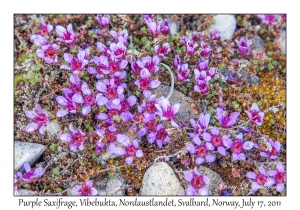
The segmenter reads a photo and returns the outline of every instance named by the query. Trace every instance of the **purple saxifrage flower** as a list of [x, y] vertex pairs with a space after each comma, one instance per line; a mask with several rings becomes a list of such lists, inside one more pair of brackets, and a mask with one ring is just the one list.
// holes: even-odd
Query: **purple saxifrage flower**
[[84, 50], [79, 50], [77, 57], [77, 58], [70, 54], [66, 53], [64, 53], [64, 59], [70, 64], [68, 65], [63, 65], [59, 68], [61, 69], [64, 69], [72, 71], [73, 74], [79, 74], [83, 69], [89, 62], [86, 58], [86, 53], [88, 53]]
[[100, 79], [104, 77], [103, 74], [108, 74], [111, 72], [107, 69], [109, 69], [109, 65], [108, 58], [107, 56], [103, 56], [101, 55], [100, 57], [96, 56], [90, 61], [95, 63], [97, 67], [96, 68], [89, 66], [87, 69], [87, 71], [91, 74], [96, 74], [96, 78], [99, 79]]
[[235, 141], [232, 143], [231, 148], [233, 161], [240, 160], [245, 160], [246, 158], [245, 154], [242, 152], [245, 150], [250, 150], [256, 145], [253, 142], [249, 141], [244, 142], [243, 139], [243, 135], [240, 133], [241, 134], [237, 135]]
[[238, 46], [238, 51], [241, 55], [245, 56], [243, 55], [248, 55], [249, 53], [249, 48], [252, 43], [248, 43], [245, 39], [245, 37], [241, 37], [240, 40], [238, 40], [236, 39], [235, 41]]
[[49, 34], [53, 29], [53, 25], [49, 24], [46, 24], [43, 18], [44, 17], [40, 17], [40, 27], [39, 34], [43, 36], [45, 36]]
[[99, 141], [96, 142], [96, 148], [95, 152], [98, 153], [103, 152], [105, 147], [105, 144], [99, 140]]
[[140, 79], [135, 81], [134, 84], [138, 86], [142, 91], [149, 90], [151, 88], [156, 88], [162, 83], [158, 80], [151, 80], [151, 74], [148, 70], [148, 69], [145, 68], [141, 70], [140, 75], [141, 78]]
[[37, 56], [45, 60], [46, 63], [50, 64], [54, 62], [58, 62], [58, 58], [57, 57], [58, 55], [59, 45], [53, 44], [51, 45], [45, 45], [43, 46], [35, 52]]
[[201, 175], [198, 171], [196, 166], [193, 171], [194, 172], [188, 171], [184, 171], [184, 177], [187, 182], [189, 182], [190, 185], [187, 187], [186, 191], [186, 195], [191, 196], [196, 195], [198, 191], [199, 196], [200, 195], [209, 195], [208, 189], [205, 188], [206, 185], [209, 185], [210, 181], [209, 177], [204, 175]]
[[213, 145], [209, 142], [202, 144], [200, 138], [193, 138], [194, 143], [198, 146], [196, 146], [192, 144], [187, 145], [186, 149], [192, 154], [193, 154], [197, 157], [195, 161], [196, 163], [196, 164], [200, 165], [205, 162], [205, 160], [209, 163], [211, 163], [215, 161], [216, 159], [217, 158], [208, 151], [212, 151], [214, 149]]
[[194, 43], [194, 41], [188, 38], [187, 37], [185, 43], [186, 53], [189, 55], [193, 55], [196, 47], [198, 47], [198, 44], [196, 43]]
[[253, 172], [249, 172], [246, 174], [247, 178], [254, 180], [251, 184], [251, 188], [253, 191], [257, 191], [259, 188], [264, 187], [270, 187], [274, 185], [275, 183], [275, 179], [273, 178], [268, 177], [268, 176], [263, 166], [260, 166], [259, 169], [259, 173]]
[[124, 59], [125, 59], [126, 54], [126, 50], [127, 50], [125, 45], [121, 42], [116, 43], [118, 44], [114, 43], [111, 43], [109, 49], [108, 48], [107, 52], [111, 57], [116, 59], [120, 61]]
[[256, 15], [263, 21], [261, 22], [267, 25], [276, 25], [277, 23], [277, 21], [274, 15], [270, 14], [268, 15]]
[[110, 20], [110, 15], [98, 15], [97, 14], [96, 19], [101, 27], [105, 28], [108, 27]]
[[[121, 84], [116, 83], [116, 80], [112, 78], [113, 79], [109, 79], [111, 80], [106, 79], [102, 81], [97, 82], [96, 85], [97, 90], [104, 94], [104, 95], [107, 99], [107, 100], [103, 98], [101, 99], [107, 101], [109, 100], [112, 100], [118, 98], [119, 95], [124, 93], [124, 88], [128, 87], [127, 86], [125, 83], [121, 83]], [[102, 104], [103, 105], [107, 103]]]
[[135, 60], [131, 62], [131, 67], [133, 74], [138, 75], [140, 75], [141, 70], [144, 68], [144, 64], [139, 60]]
[[69, 133], [65, 133], [59, 136], [61, 137], [58, 138], [64, 142], [69, 142], [71, 143], [69, 147], [70, 149], [70, 151], [74, 151], [78, 146], [79, 150], [83, 150], [84, 148], [84, 144], [86, 139], [85, 134], [81, 129], [75, 130], [72, 125], [71, 123], [69, 126]]
[[240, 113], [238, 112], [234, 112], [229, 115], [231, 116], [228, 116], [228, 112], [227, 112], [220, 108], [217, 108], [216, 114], [215, 118], [218, 120], [220, 125], [225, 128], [229, 128], [236, 123], [238, 116], [239, 118]]
[[155, 37], [157, 37], [161, 32], [161, 25], [158, 21], [151, 19], [153, 18], [148, 18], [148, 20], [144, 18], [146, 21], [146, 23], [152, 36]]
[[146, 56], [141, 59], [141, 60], [144, 66], [144, 68], [145, 68], [152, 74], [158, 71], [159, 69], [159, 67], [158, 66], [160, 61], [158, 56], [153, 56], [153, 58], [149, 56]]
[[278, 158], [278, 155], [280, 151], [281, 147], [281, 143], [279, 141], [275, 142], [270, 138], [269, 137], [269, 141], [270, 147], [265, 149], [263, 152], [260, 152], [260, 155], [264, 157], [269, 158], [273, 160]]
[[157, 109], [158, 110], [157, 115], [159, 115], [161, 120], [171, 122], [171, 125], [178, 128], [178, 124], [174, 121], [175, 117], [178, 112], [180, 108], [180, 103], [178, 103], [172, 106], [167, 98], [161, 98], [155, 105]]
[[58, 41], [64, 42], [65, 43], [69, 45], [74, 45], [76, 40], [76, 35], [73, 30], [72, 28], [72, 24], [69, 24], [66, 29], [63, 27], [59, 25], [55, 27], [56, 33], [57, 33], [59, 37], [55, 39]]
[[34, 44], [39, 47], [46, 46], [51, 44], [47, 39], [40, 35], [34, 34], [30, 36], [30, 39], [33, 40]]
[[227, 149], [231, 148], [232, 144], [232, 140], [227, 136], [220, 136], [219, 129], [217, 128], [212, 128], [211, 131], [211, 135], [207, 133], [204, 136], [203, 134], [203, 139], [206, 141], [210, 142], [213, 146], [213, 151], [216, 147], [218, 151], [222, 156], [224, 156], [226, 155], [226, 149]]
[[200, 58], [198, 62], [198, 66], [197, 67], [199, 71], [206, 70], [208, 69], [209, 62], [210, 61], [204, 58]]
[[210, 118], [211, 117], [209, 113], [206, 114], [202, 113], [199, 116], [199, 118], [196, 122], [194, 119], [190, 119], [190, 122], [192, 126], [195, 130], [194, 133], [190, 133], [189, 135], [194, 139], [197, 139], [197, 141], [200, 141], [199, 136], [202, 136], [207, 135], [206, 130], [209, 124]]
[[114, 38], [116, 42], [120, 42], [124, 44], [126, 47], [127, 43], [128, 37], [128, 32], [126, 29], [122, 30], [118, 35], [117, 32], [113, 31], [114, 30], [110, 31], [110, 33]]
[[76, 113], [78, 109], [79, 108], [77, 103], [73, 100], [73, 96], [71, 99], [70, 96], [67, 94], [64, 95], [66, 96], [57, 96], [56, 99], [57, 103], [61, 105], [66, 107], [68, 109], [61, 109], [57, 111], [56, 116], [58, 117], [62, 117], [68, 114], [68, 113], [75, 114], [77, 114]]
[[201, 43], [201, 55], [205, 57], [207, 57], [211, 54], [212, 50], [211, 46], [206, 43], [203, 41]]
[[257, 104], [255, 103], [254, 103], [249, 111], [245, 110], [245, 111], [247, 114], [251, 124], [252, 124], [256, 125], [261, 126], [263, 121], [264, 116], [264, 112], [260, 112], [260, 109], [259, 109]]
[[24, 182], [28, 183], [37, 178], [42, 176], [44, 173], [45, 172], [43, 168], [41, 167], [39, 167], [35, 169], [31, 169], [31, 168], [28, 162], [24, 162], [24, 166], [25, 172], [23, 175], [21, 172], [17, 172], [17, 176], [21, 178]]
[[25, 115], [29, 118], [35, 121], [33, 122], [28, 124], [26, 127], [25, 131], [28, 132], [33, 132], [37, 129], [39, 128], [39, 132], [42, 136], [43, 135], [45, 130], [45, 126], [47, 126], [48, 125], [50, 121], [47, 113], [45, 112], [47, 111], [42, 110], [40, 105], [38, 104], [36, 104], [35, 109], [36, 107], [36, 111], [32, 111], [28, 110], [25, 111]]
[[[161, 124], [158, 124], [156, 128], [156, 132], [151, 132], [148, 136], [148, 143], [152, 144], [153, 142], [154, 144], [155, 140], [157, 145], [161, 150], [163, 143], [167, 143], [170, 142], [170, 139], [167, 132], [165, 127]], [[148, 121], [151, 122], [153, 121]]]
[[212, 36], [212, 40], [214, 40], [219, 41], [221, 37], [220, 38], [220, 33], [216, 28], [212, 28], [210, 32]]
[[95, 105], [96, 103], [99, 104], [104, 102], [106, 102], [102, 100], [103, 98], [101, 93], [98, 93], [96, 96], [94, 95], [86, 82], [82, 82], [81, 90], [84, 95], [84, 97], [82, 97], [82, 101], [81, 101], [83, 105], [82, 110], [82, 115], [87, 115], [92, 109], [91, 107]]
[[181, 64], [183, 65], [178, 65], [176, 77], [179, 82], [188, 82], [190, 81], [189, 76], [190, 69], [188, 68], [188, 64]]
[[268, 171], [268, 174], [269, 176], [274, 178], [275, 179], [276, 187], [276, 191], [279, 192], [280, 192], [285, 188], [286, 176], [283, 164], [280, 162], [278, 162], [276, 168], [278, 170], [272, 170]]
[[115, 147], [113, 143], [110, 147], [111, 148], [109, 148], [112, 154], [115, 154], [119, 156], [125, 155], [126, 156], [125, 161], [128, 165], [131, 165], [134, 157], [140, 158], [144, 155], [142, 150], [138, 149], [139, 145], [138, 140], [133, 140], [132, 144], [131, 144], [129, 139], [126, 135], [122, 134], [117, 134], [117, 141], [124, 146], [124, 149], [120, 147]]
[[175, 69], [177, 69], [179, 65], [180, 67], [182, 65], [182, 61], [179, 55], [177, 54], [176, 54], [173, 60], [173, 65]]
[[167, 35], [168, 35], [170, 31], [170, 27], [168, 22], [167, 19], [164, 19], [161, 23], [160, 29], [161, 28], [160, 30], [162, 34], [166, 36]]
[[170, 50], [170, 45], [169, 43], [165, 43], [161, 46], [157, 45], [154, 47], [156, 55], [160, 58], [164, 59], [168, 53], [169, 53], [171, 49]]
[[18, 179], [16, 173], [14, 176], [14, 195], [19, 195], [18, 188]]
[[94, 196], [98, 194], [98, 190], [97, 189], [93, 187], [93, 184], [91, 180], [90, 180], [86, 182], [81, 185], [78, 185], [74, 186], [73, 190], [75, 191], [77, 196], [89, 196], [93, 195]]

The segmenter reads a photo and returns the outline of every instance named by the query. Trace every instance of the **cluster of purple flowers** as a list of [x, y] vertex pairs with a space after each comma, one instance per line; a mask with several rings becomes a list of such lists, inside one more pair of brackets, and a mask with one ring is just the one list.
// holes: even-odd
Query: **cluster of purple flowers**
[[238, 40], [236, 39], [235, 41], [238, 47], [238, 52], [242, 55], [244, 56], [249, 54], [249, 48], [252, 43], [251, 42], [247, 42], [245, 38], [246, 37], [241, 37], [240, 40]]
[[[158, 87], [161, 83], [157, 78], [160, 62], [166, 58], [171, 51], [169, 42], [154, 46], [155, 55], [151, 56], [147, 55], [138, 59], [127, 55], [128, 33], [126, 29], [118, 32], [108, 30], [110, 19], [110, 15], [97, 15], [96, 20], [103, 29], [100, 35], [109, 34], [112, 39], [106, 43], [98, 42], [91, 48], [85, 46], [81, 48], [75, 48], [76, 41], [80, 39], [73, 30], [71, 23], [65, 28], [59, 25], [55, 27], [57, 44], [51, 43], [48, 39], [53, 29], [52, 25], [46, 24], [41, 16], [39, 32], [30, 37], [37, 47], [36, 55], [41, 58], [48, 64], [58, 62], [60, 45], [64, 45], [64, 62], [59, 68], [70, 73], [69, 81], [65, 87], [61, 89], [64, 95], [56, 96], [56, 102], [61, 106], [55, 116], [60, 118], [70, 114], [80, 113], [86, 117], [95, 116], [99, 123], [94, 131], [99, 138], [95, 145], [96, 153], [107, 151], [118, 156], [125, 156], [125, 162], [129, 165], [144, 155], [139, 145], [139, 139], [130, 139], [122, 126], [126, 125], [126, 131], [136, 134], [138, 138], [145, 137], [150, 145], [155, 143], [161, 149], [164, 143], [170, 142], [168, 127], [180, 127], [174, 120], [180, 108], [180, 103], [171, 105], [169, 100], [163, 97], [158, 99], [149, 91]], [[221, 129], [231, 128], [236, 124], [240, 113], [234, 112], [230, 114], [222, 108], [216, 108], [215, 117], [222, 128], [209, 127], [211, 115], [202, 113], [197, 121], [191, 118], [190, 122], [195, 131], [189, 134], [193, 141], [185, 148], [196, 157], [196, 162], [199, 166], [205, 162], [212, 163], [216, 161], [217, 155], [225, 156], [231, 154], [233, 161], [246, 160], [246, 151], [254, 147], [259, 149], [258, 145], [251, 141], [244, 141], [242, 133], [234, 137], [226, 135], [221, 135]], [[203, 94], [207, 93], [209, 89], [209, 83], [217, 73], [218, 69], [214, 67], [209, 67], [209, 58], [213, 51], [213, 47], [219, 43], [220, 37], [219, 31], [214, 28], [208, 33], [193, 32], [191, 36], [181, 36], [181, 44], [185, 46], [187, 58], [197, 55], [201, 55], [194, 73], [195, 77], [194, 90]], [[247, 177], [255, 180], [251, 186], [253, 190], [260, 186], [271, 186], [275, 184], [279, 193], [284, 189], [285, 173], [282, 164], [278, 163], [277, 170], [272, 170], [266, 173], [262, 167], [258, 168], [260, 173], [248, 172]], [[199, 174], [196, 167], [193, 172], [184, 172], [185, 179], [190, 184], [186, 191], [186, 195], [208, 195], [208, 190], [204, 187], [209, 184], [209, 178]], [[35, 111], [25, 111], [26, 116], [34, 121], [27, 125], [26, 132], [33, 132], [39, 128], [39, 133], [44, 134], [45, 127], [49, 124], [50, 120], [47, 113], [37, 103]], [[76, 131], [70, 123], [69, 131], [60, 135], [60, 140], [69, 144], [70, 151], [83, 150], [88, 135], [79, 128]], [[167, 20], [157, 20], [151, 15], [142, 15], [151, 34], [155, 38], [161, 35], [165, 36], [169, 34], [170, 28]], [[178, 54], [173, 60], [178, 82], [190, 82], [190, 75], [189, 63], [184, 63]], [[265, 113], [260, 111], [257, 104], [253, 104], [250, 110], [246, 110], [249, 125], [261, 126]], [[31, 169], [28, 163], [24, 164], [26, 174], [16, 173], [25, 182], [29, 182], [44, 174], [44, 168]], [[270, 146], [259, 153], [262, 157], [276, 159], [280, 153], [281, 144], [269, 139]], [[74, 190], [80, 195], [85, 196], [99, 194], [90, 180], [81, 185], [75, 186]], [[125, 82], [127, 78], [127, 73], [131, 73], [137, 89], [142, 92], [141, 100], [127, 90], [128, 86]], [[238, 46], [238, 52], [244, 56], [249, 54], [250, 44], [242, 36], [239, 40], [235, 40]], [[265, 24], [275, 24], [273, 15], [259, 15]], [[243, 132], [252, 132], [252, 129], [239, 126]], [[88, 75], [91, 79], [82, 80], [81, 75]], [[17, 178], [14, 183], [17, 191]], [[195, 51], [199, 45], [199, 52]], [[96, 81], [93, 85], [90, 81]]]
[[[250, 150], [254, 147], [258, 148], [257, 144], [251, 141], [244, 141], [242, 132], [236, 136], [234, 142], [230, 137], [226, 135], [220, 136], [220, 130], [216, 127], [210, 128], [208, 127], [209, 123], [211, 117], [209, 113], [205, 114], [201, 113], [198, 120], [190, 119], [190, 123], [194, 129], [194, 132], [189, 134], [192, 139], [194, 144], [187, 145], [186, 149], [192, 154], [196, 155], [196, 163], [200, 165], [205, 162], [211, 163], [216, 160], [215, 152], [216, 148], [218, 153], [223, 156], [227, 155], [226, 154], [226, 150], [231, 150], [232, 156], [233, 161], [240, 160], [245, 160], [246, 158], [244, 151]], [[216, 108], [215, 117], [219, 122], [220, 126], [224, 128], [230, 128], [236, 123], [238, 118], [240, 114], [239, 112], [233, 112], [228, 117], [228, 112], [227, 112], [220, 108]], [[249, 123], [260, 126], [263, 119], [264, 114], [258, 108], [257, 104], [253, 104], [251, 109], [249, 111], [245, 111], [248, 115], [249, 119]], [[268, 157], [274, 159], [278, 153], [280, 148], [280, 143], [278, 142], [274, 143], [271, 139], [270, 142], [272, 146], [270, 150], [261, 152], [261, 156]], [[205, 141], [201, 141], [202, 138]]]
[[167, 19], [161, 20], [159, 21], [154, 19], [153, 15], [149, 14], [150, 15], [146, 14], [142, 16], [143, 17], [147, 25], [152, 36], [155, 37], [159, 36], [160, 34], [164, 35], [168, 35], [170, 31], [169, 23], [168, 23]]
[[[160, 149], [164, 143], [170, 141], [168, 134], [166, 125], [161, 122], [166, 121], [170, 126], [179, 127], [174, 119], [180, 108], [180, 104], [176, 104], [172, 106], [166, 98], [155, 99], [155, 95], [151, 95], [150, 89], [158, 87], [161, 83], [159, 80], [155, 79], [155, 75], [159, 70], [160, 59], [164, 59], [170, 51], [170, 45], [166, 43], [160, 46], [155, 46], [155, 51], [156, 55], [143, 57], [138, 60], [134, 57], [131, 61], [131, 70], [135, 79], [134, 84], [143, 92], [144, 100], [139, 104], [136, 96], [132, 95], [127, 95], [127, 84], [123, 82], [127, 75], [128, 60], [126, 56], [128, 40], [128, 31], [125, 29], [119, 32], [104, 30], [103, 34], [108, 33], [115, 40], [107, 44], [100, 42], [96, 42], [97, 55], [93, 56], [89, 47], [79, 49], [76, 56], [66, 51], [63, 56], [66, 64], [61, 65], [60, 69], [68, 70], [71, 73], [68, 85], [61, 89], [63, 95], [56, 96], [56, 101], [61, 107], [56, 114], [57, 117], [63, 117], [69, 114], [75, 114], [79, 112], [85, 116], [93, 116], [89, 113], [96, 113], [96, 118], [101, 122], [95, 129], [95, 133], [100, 137], [95, 146], [96, 153], [104, 152], [107, 148], [110, 153], [126, 157], [126, 163], [131, 164], [135, 157], [140, 159], [143, 155], [137, 139], [129, 139], [122, 129], [122, 123], [126, 122], [131, 126], [129, 130], [135, 132], [139, 137], [146, 136], [150, 144], [156, 143]], [[71, 151], [78, 149], [83, 151], [86, 140], [86, 135], [79, 127], [76, 131], [70, 123], [69, 128], [69, 132], [59, 135], [61, 140], [68, 143]], [[66, 44], [67, 47], [73, 47], [76, 42], [76, 34], [72, 29], [71, 23], [66, 29], [61, 26], [56, 26], [56, 31], [58, 35], [57, 41]], [[165, 20], [158, 22], [151, 17], [144, 16], [147, 23], [153, 36], [158, 36], [160, 33], [166, 36], [169, 32], [168, 22]], [[97, 15], [96, 19], [102, 28], [107, 28], [109, 25], [110, 15]], [[93, 86], [79, 77], [87, 73], [95, 77], [96, 81]], [[50, 43], [36, 34], [34, 41], [36, 45], [43, 46]], [[50, 122], [47, 117], [43, 120], [29, 116], [38, 123], [34, 128], [45, 125]], [[133, 114], [134, 107], [137, 105], [138, 113]], [[28, 130], [33, 130], [31, 123]], [[155, 23], [155, 29], [152, 27]]]
[[177, 68], [177, 72], [176, 77], [178, 82], [189, 82], [190, 80], [190, 75], [189, 77], [190, 69], [188, 67], [188, 63], [183, 63], [180, 57], [178, 56], [180, 55], [175, 55], [175, 57], [173, 61], [173, 65], [176, 70]]
[[193, 196], [198, 194], [199, 195], [205, 196], [209, 195], [209, 191], [208, 190], [205, 186], [209, 185], [210, 181], [209, 177], [204, 175], [201, 175], [198, 171], [197, 167], [195, 167], [193, 171], [194, 172], [188, 171], [184, 171], [184, 177], [186, 181], [190, 184], [187, 188], [186, 191], [186, 195]]
[[212, 68], [208, 69], [209, 62], [210, 61], [203, 58], [200, 58], [198, 64], [197, 69], [194, 69], [195, 79], [195, 81], [194, 90], [201, 93], [207, 93], [209, 88], [208, 85], [209, 84], [208, 82], [214, 77], [217, 72], [217, 68]]
[[259, 172], [248, 172], [246, 176], [250, 179], [252, 179], [251, 188], [253, 191], [257, 191], [259, 189], [263, 187], [268, 188], [274, 185], [276, 185], [276, 190], [277, 192], [281, 192], [285, 187], [286, 176], [283, 164], [279, 161], [276, 166], [276, 170], [269, 170], [267, 173], [262, 165], [258, 168]]

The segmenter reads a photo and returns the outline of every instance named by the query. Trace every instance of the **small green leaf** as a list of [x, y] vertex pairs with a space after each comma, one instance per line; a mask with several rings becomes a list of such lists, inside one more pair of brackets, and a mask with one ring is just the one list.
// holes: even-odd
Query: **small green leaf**
[[261, 106], [261, 101], [256, 102], [257, 105], [260, 106]]
[[211, 109], [209, 109], [208, 112], [210, 115], [213, 115], [214, 111]]
[[271, 70], [275, 68], [274, 67], [271, 63], [269, 63], [267, 68], [269, 69], [267, 70]]
[[272, 64], [273, 66], [277, 66], [278, 62], [276, 60], [272, 60]]
[[56, 193], [58, 193], [62, 192], [62, 188], [56, 188], [55, 192], [56, 190]]
[[109, 172], [108, 174], [111, 179], [113, 179], [114, 178], [116, 174], [115, 173], [111, 173]]
[[54, 168], [52, 171], [53, 174], [55, 175], [59, 175], [59, 168]]
[[273, 126], [275, 123], [274, 119], [271, 119], [270, 122]]
[[266, 189], [264, 188], [260, 188], [259, 192], [260, 190], [260, 194], [261, 193], [265, 194], [266, 193]]
[[106, 112], [106, 107], [104, 106], [99, 106], [100, 111], [101, 113]]
[[24, 184], [23, 187], [27, 189], [30, 189], [32, 187], [28, 184]]
[[94, 160], [96, 157], [96, 152], [93, 152], [91, 155], [91, 156]]
[[29, 55], [28, 54], [24, 54], [22, 58], [23, 62], [24, 61], [28, 59], [29, 59]]
[[261, 28], [260, 31], [261, 35], [262, 34], [267, 30], [265, 28]]
[[53, 142], [50, 146], [50, 148], [53, 152], [54, 151], [57, 149], [58, 145], [54, 143]]
[[222, 63], [219, 65], [219, 69], [223, 70], [226, 66], [226, 64]]
[[41, 68], [39, 65], [35, 64], [34, 65], [34, 69], [35, 71], [39, 71]]

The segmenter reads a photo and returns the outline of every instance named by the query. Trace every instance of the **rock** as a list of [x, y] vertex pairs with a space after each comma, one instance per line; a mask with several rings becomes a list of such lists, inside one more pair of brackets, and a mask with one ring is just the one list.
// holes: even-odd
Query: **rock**
[[33, 191], [25, 189], [22, 189], [18, 190], [18, 196], [36, 196], [39, 194], [35, 191]]
[[147, 170], [144, 175], [142, 182], [142, 186], [140, 190], [140, 195], [144, 196], [147, 195], [153, 196], [157, 196], [162, 195], [160, 196], [179, 195], [185, 195], [185, 191], [184, 190], [180, 185], [180, 183], [175, 174], [173, 170], [167, 163], [163, 162], [158, 162], [153, 165], [149, 168]]
[[[191, 98], [176, 90], [174, 90], [172, 95], [169, 100], [172, 105], [178, 103], [180, 103], [181, 104], [180, 109], [175, 119], [178, 122], [183, 122], [187, 121], [192, 118], [198, 118], [199, 116], [195, 114], [194, 115], [194, 111], [190, 105], [191, 104], [188, 102], [193, 102], [192, 98]], [[161, 85], [153, 91], [153, 94], [158, 98], [163, 97], [161, 96], [167, 97], [169, 93], [170, 90], [170, 86], [165, 85]]]
[[53, 121], [49, 124], [46, 126], [45, 131], [48, 136], [48, 137], [52, 137], [57, 138], [61, 129], [59, 123], [55, 120]]
[[285, 56], [286, 52], [286, 30], [282, 30], [280, 34], [280, 37], [275, 40], [275, 43], [277, 43], [279, 48], [281, 49], [283, 55], [284, 54]]
[[29, 143], [17, 141], [14, 141], [14, 165], [15, 163], [14, 169], [15, 171], [19, 171], [21, 168], [23, 171], [23, 166], [24, 162], [28, 162], [31, 165], [39, 158], [46, 149], [47, 147], [43, 145], [39, 144]]
[[[77, 193], [72, 189], [75, 187], [73, 187], [67, 190], [67, 196], [77, 196]], [[71, 184], [72, 187], [73, 185], [76, 186], [76, 185], [80, 185], [80, 183], [77, 183], [78, 184], [74, 185], [76, 183], [72, 183]]]
[[215, 172], [208, 168], [203, 166], [199, 166], [198, 168], [198, 172], [202, 175], [205, 175], [209, 177], [210, 178], [210, 182], [207, 188], [209, 191], [209, 195], [215, 196], [219, 196], [220, 194], [219, 190], [218, 189], [219, 183], [220, 185], [223, 181], [221, 176]]
[[178, 33], [179, 33], [179, 27], [180, 27], [178, 23], [172, 21], [171, 18], [168, 20], [170, 27], [170, 32], [171, 36], [173, 36]]
[[217, 15], [213, 17], [216, 23], [211, 26], [214, 27], [219, 31], [220, 31], [220, 36], [222, 41], [226, 40], [227, 39], [231, 39], [235, 31], [236, 27], [236, 20], [234, 16], [235, 15]]
[[251, 88], [253, 86], [258, 86], [259, 84], [259, 79], [260, 81], [259, 77], [254, 74], [251, 74], [247, 76], [248, 82]]
[[114, 196], [112, 195], [119, 196], [124, 196], [125, 194], [124, 186], [126, 183], [124, 179], [122, 178], [120, 174], [116, 174], [114, 178], [112, 179], [108, 176], [107, 176], [102, 180], [99, 182], [95, 182], [94, 186], [96, 187], [99, 193], [98, 194], [98, 195], [105, 196]]
[[264, 43], [265, 45], [264, 41], [260, 36], [256, 35], [253, 40], [253, 44], [255, 48], [263, 52], [264, 52]]

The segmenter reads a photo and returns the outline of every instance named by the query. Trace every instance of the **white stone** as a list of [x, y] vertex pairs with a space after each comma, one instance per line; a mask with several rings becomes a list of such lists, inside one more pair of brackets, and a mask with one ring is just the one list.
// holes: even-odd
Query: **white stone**
[[18, 190], [18, 196], [36, 196], [39, 194], [35, 191], [33, 191], [25, 189], [22, 189]]
[[159, 195], [163, 196], [178, 195], [185, 195], [185, 191], [184, 190], [180, 185], [180, 183], [175, 174], [173, 170], [167, 163], [163, 162], [158, 162], [153, 165], [149, 168], [147, 170], [144, 175], [142, 182], [142, 186], [140, 190], [140, 195], [144, 196], [147, 195], [155, 196]]
[[211, 26], [215, 28], [220, 32], [220, 35], [222, 41], [223, 41], [227, 39], [231, 39], [235, 31], [236, 27], [236, 20], [234, 15], [217, 15], [213, 17], [215, 21], [215, 24]]
[[56, 121], [52, 121], [51, 123], [46, 126], [45, 131], [47, 135], [47, 136], [56, 138], [57, 136], [58, 138], [58, 134], [61, 130], [61, 128], [58, 122]]
[[14, 141], [14, 169], [15, 171], [19, 171], [23, 166], [24, 162], [28, 162], [31, 165], [39, 158], [46, 149], [47, 147], [43, 145], [39, 144], [30, 143], [17, 141]]
[[179, 24], [174, 22], [171, 20], [170, 22], [169, 20], [170, 26], [170, 32], [171, 36], [173, 36], [178, 33], [179, 33]]
[[116, 174], [114, 178], [113, 179], [108, 176], [99, 182], [96, 182], [95, 185], [98, 191], [98, 195], [103, 196], [123, 196], [125, 195], [125, 191], [124, 188], [126, 183], [124, 179], [122, 178], [120, 174]]
[[280, 34], [280, 37], [275, 40], [277, 41], [275, 41], [278, 45], [278, 46], [281, 50], [283, 55], [284, 54], [285, 56], [286, 52], [286, 30], [282, 30]]

